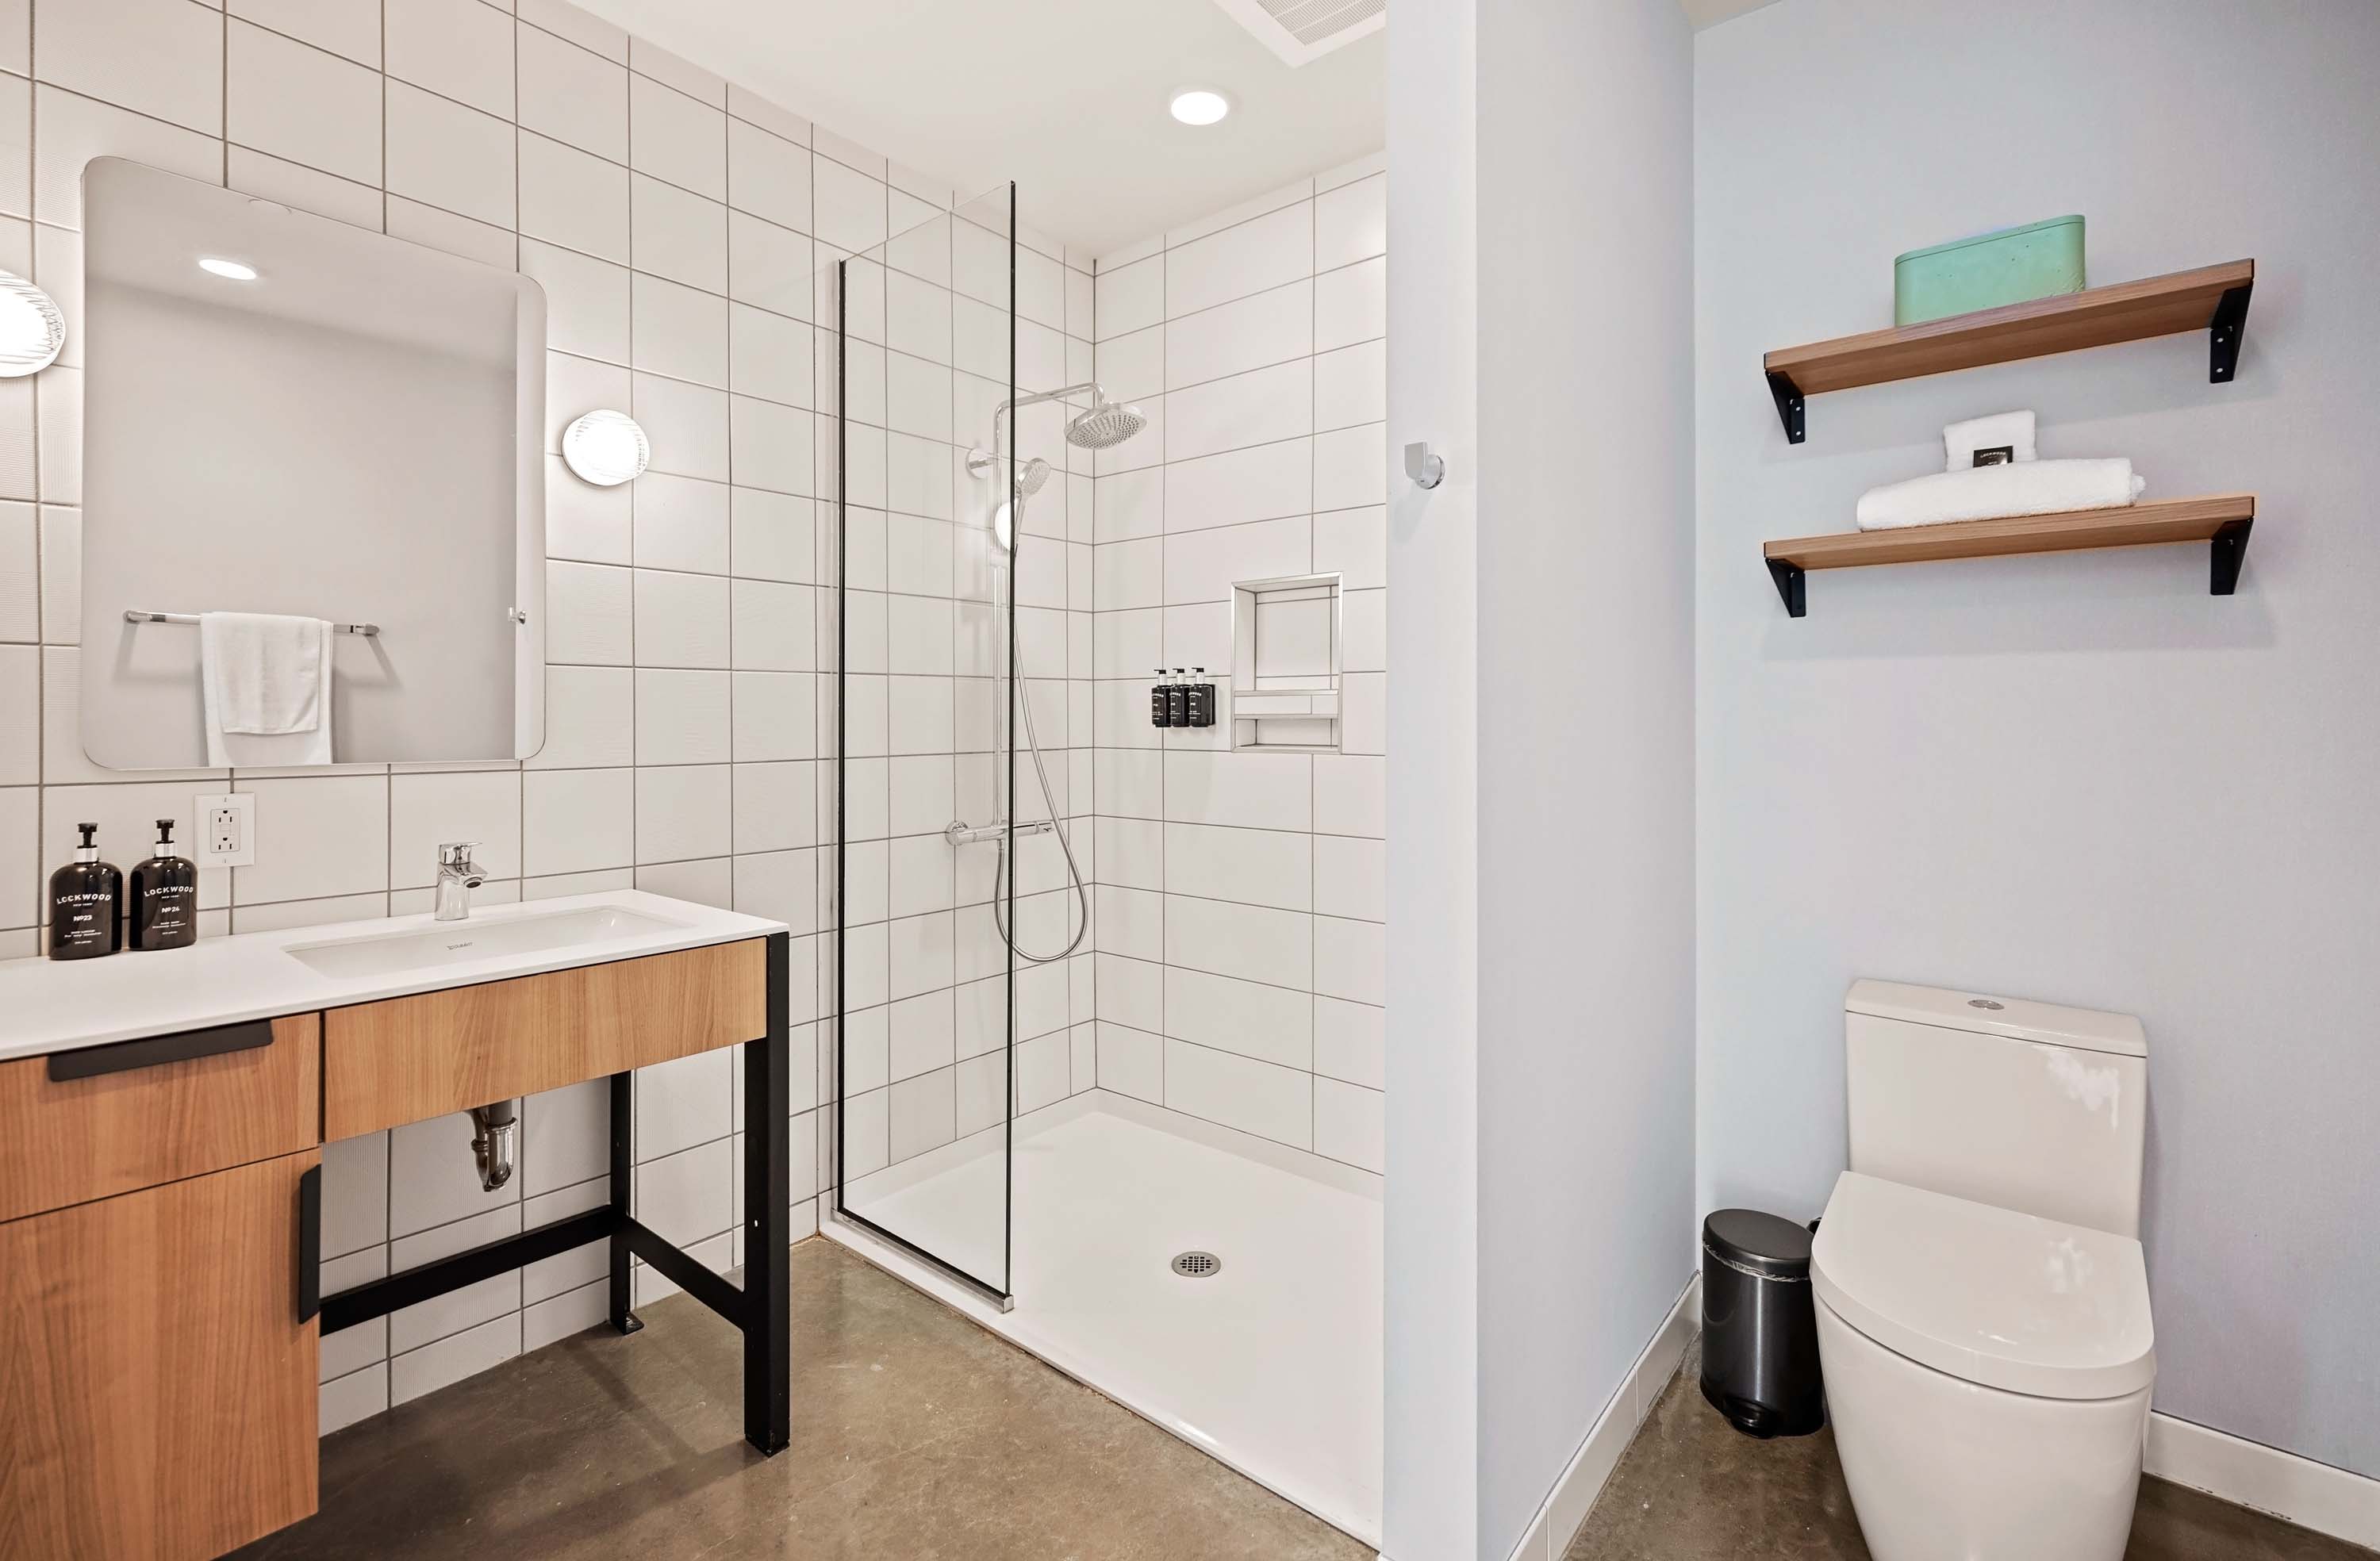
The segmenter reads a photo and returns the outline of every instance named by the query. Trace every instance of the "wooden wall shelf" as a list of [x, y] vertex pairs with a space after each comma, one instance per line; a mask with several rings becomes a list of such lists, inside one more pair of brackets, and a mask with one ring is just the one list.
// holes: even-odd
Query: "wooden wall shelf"
[[2210, 380], [2219, 384], [2233, 380], [2254, 278], [2254, 260], [2240, 260], [1771, 352], [1765, 355], [1764, 369], [1790, 443], [1805, 441], [1804, 399], [1814, 394], [2203, 329], [2210, 332]]
[[2211, 595], [2233, 594], [2257, 508], [2254, 495], [2233, 494], [2136, 504], [2131, 506], [1818, 536], [1767, 542], [1763, 549], [1767, 565], [1791, 616], [1801, 618], [1806, 613], [1804, 574], [1811, 570], [2194, 541], [2211, 543]]

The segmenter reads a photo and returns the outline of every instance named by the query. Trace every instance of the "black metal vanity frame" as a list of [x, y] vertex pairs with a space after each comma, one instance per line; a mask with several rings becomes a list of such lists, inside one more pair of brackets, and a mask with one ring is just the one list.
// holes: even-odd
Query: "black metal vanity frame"
[[627, 1335], [644, 1326], [631, 1310], [631, 1254], [644, 1262], [744, 1333], [745, 1438], [764, 1455], [782, 1451], [790, 1441], [789, 1183], [789, 934], [766, 935], [766, 1033], [740, 1047], [744, 1076], [746, 1277], [740, 1289], [638, 1220], [632, 1213], [635, 1127], [633, 1073], [611, 1074], [610, 1202], [607, 1205], [326, 1297], [318, 1295], [320, 1248], [320, 1169], [309, 1171], [301, 1186], [298, 1313], [301, 1321], [319, 1313], [324, 1337], [599, 1240], [610, 1242], [609, 1317], [612, 1327]]

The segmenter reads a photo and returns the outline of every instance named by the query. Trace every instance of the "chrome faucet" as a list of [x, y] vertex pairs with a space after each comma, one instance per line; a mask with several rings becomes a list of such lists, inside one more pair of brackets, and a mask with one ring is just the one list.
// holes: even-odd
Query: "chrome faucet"
[[478, 842], [453, 842], [440, 844], [434, 919], [443, 922], [467, 920], [469, 914], [469, 890], [482, 885], [485, 877], [469, 855]]

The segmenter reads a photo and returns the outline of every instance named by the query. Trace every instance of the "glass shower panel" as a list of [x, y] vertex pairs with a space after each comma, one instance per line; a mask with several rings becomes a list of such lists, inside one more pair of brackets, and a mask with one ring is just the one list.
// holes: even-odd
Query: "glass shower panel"
[[826, 885], [834, 935], [823, 974], [834, 1083], [832, 1172], [835, 1214], [1006, 1304], [1011, 1289], [1014, 981], [1001, 926], [1014, 925], [1014, 877], [1000, 869], [1010, 850], [1014, 627], [996, 525], [1018, 468], [1013, 437], [991, 448], [995, 415], [1017, 394], [1014, 187], [1005, 186], [824, 269], [820, 296], [833, 350], [832, 545], [828, 557], [830, 707], [821, 726], [833, 779]]

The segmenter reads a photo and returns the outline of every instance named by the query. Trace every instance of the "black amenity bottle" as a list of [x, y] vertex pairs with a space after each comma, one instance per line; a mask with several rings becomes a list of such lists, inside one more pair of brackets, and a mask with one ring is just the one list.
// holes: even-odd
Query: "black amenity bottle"
[[121, 875], [114, 865], [99, 860], [95, 823], [79, 823], [81, 841], [75, 862], [56, 869], [49, 882], [47, 954], [55, 961], [110, 955], [119, 950], [121, 934], [118, 918], [122, 885]]
[[1170, 684], [1163, 668], [1155, 668], [1157, 679], [1151, 689], [1151, 725], [1161, 729], [1170, 725], [1169, 700]]
[[197, 870], [194, 863], [174, 853], [172, 836], [175, 819], [157, 819], [158, 840], [153, 855], [132, 867], [128, 881], [128, 941], [135, 951], [187, 947], [196, 939]]
[[1169, 727], [1179, 728], [1190, 726], [1189, 701], [1190, 694], [1185, 669], [1175, 668], [1172, 681], [1166, 689], [1168, 719], [1166, 723]]

